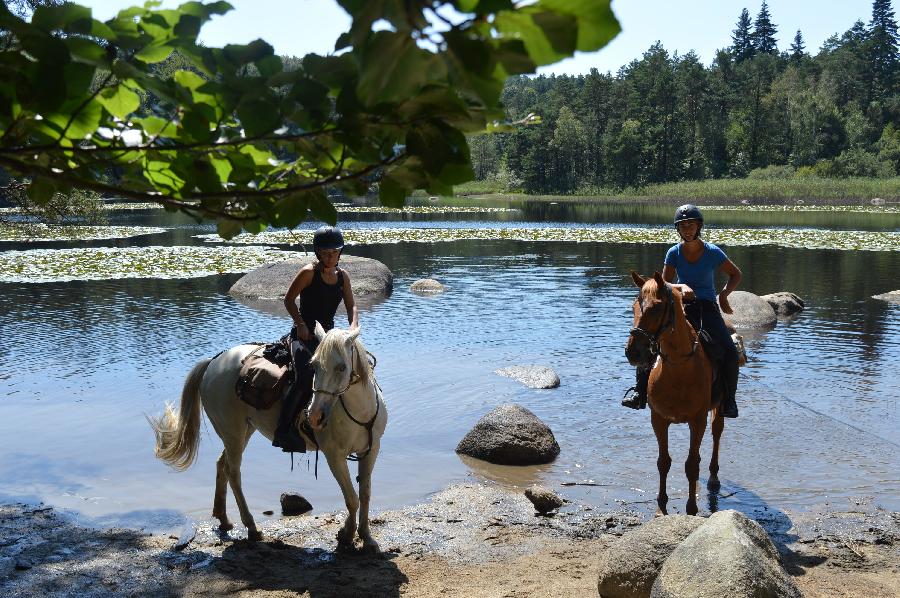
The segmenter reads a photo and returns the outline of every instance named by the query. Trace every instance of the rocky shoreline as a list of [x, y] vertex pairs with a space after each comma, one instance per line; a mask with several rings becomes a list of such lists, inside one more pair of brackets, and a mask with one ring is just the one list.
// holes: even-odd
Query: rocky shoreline
[[[598, 558], [608, 546], [649, 519], [647, 514], [626, 508], [606, 513], [576, 502], [564, 506], [556, 516], [539, 516], [523, 494], [484, 484], [453, 485], [420, 504], [376, 514], [372, 522], [373, 534], [380, 544], [381, 554], [371, 555], [356, 551], [336, 552], [335, 534], [344, 517], [338, 513], [314, 514], [269, 521], [262, 525], [263, 542], [248, 544], [240, 529], [221, 535], [210, 521], [201, 522], [179, 537], [121, 529], [98, 530], [80, 526], [50, 507], [19, 504], [0, 506], [0, 594], [7, 596], [197, 596], [231, 594], [246, 596], [597, 596]], [[755, 517], [775, 542], [786, 570], [806, 596], [900, 596], [900, 513], [886, 511], [861, 498], [855, 503], [774, 517]]]

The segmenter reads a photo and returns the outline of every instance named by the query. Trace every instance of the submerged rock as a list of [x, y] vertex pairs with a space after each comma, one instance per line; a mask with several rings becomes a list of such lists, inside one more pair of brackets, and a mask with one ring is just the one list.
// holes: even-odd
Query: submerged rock
[[410, 285], [410, 291], [417, 294], [429, 295], [442, 293], [446, 291], [446, 286], [434, 279], [428, 278], [417, 280]]
[[537, 511], [542, 514], [547, 514], [561, 507], [566, 502], [553, 491], [545, 487], [538, 485], [534, 485], [524, 491], [525, 496], [531, 501]]
[[652, 598], [672, 598], [686, 596], [697, 596], [747, 598], [799, 598], [802, 594], [781, 566], [778, 552], [766, 533], [759, 524], [734, 510], [725, 510], [714, 514], [700, 527], [678, 545], [663, 565], [652, 589]]
[[896, 290], [885, 293], [873, 296], [872, 298], [889, 302], [894, 303], [900, 303], [900, 290]]
[[458, 444], [456, 452], [497, 464], [512, 465], [532, 465], [552, 462], [561, 450], [550, 428], [528, 410], [516, 404], [504, 404], [482, 417], [468, 434]]
[[286, 516], [292, 516], [299, 515], [311, 511], [313, 507], [303, 496], [297, 494], [283, 493], [280, 498], [282, 514]]
[[616, 541], [601, 555], [598, 580], [598, 592], [602, 598], [644, 598], [649, 596], [655, 580], [663, 564], [681, 542], [707, 521], [699, 517], [684, 515], [670, 515], [663, 517], [657, 517]]
[[785, 291], [760, 296], [764, 300], [771, 306], [778, 316], [784, 317], [793, 315], [801, 311], [805, 308], [805, 303], [799, 296], [791, 292], [783, 292]]
[[728, 299], [734, 313], [730, 315], [724, 314], [725, 322], [731, 324], [736, 328], [770, 328], [775, 326], [777, 319], [775, 311], [769, 303], [761, 297], [752, 293], [744, 291], [735, 291], [729, 295]]
[[511, 378], [532, 388], [544, 389], [557, 388], [560, 384], [560, 380], [558, 374], [552, 369], [546, 366], [534, 365], [521, 365], [519, 366], [512, 366], [495, 370], [495, 374], [502, 376]]

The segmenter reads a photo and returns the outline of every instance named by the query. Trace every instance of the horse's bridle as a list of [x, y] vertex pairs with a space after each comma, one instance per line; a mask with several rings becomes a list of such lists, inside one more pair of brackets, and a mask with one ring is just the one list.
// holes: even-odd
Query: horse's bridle
[[[317, 393], [337, 397], [346, 415], [356, 424], [366, 429], [369, 438], [368, 445], [365, 451], [361, 453], [357, 453], [355, 457], [348, 457], [349, 460], [354, 461], [364, 457], [371, 451], [373, 439], [373, 429], [375, 421], [379, 413], [380, 405], [377, 392], [375, 396], [376, 410], [372, 418], [367, 422], [362, 422], [356, 419], [349, 411], [344, 401], [344, 394], [350, 387], [359, 382], [361, 378], [355, 371], [355, 366], [351, 365], [351, 371], [349, 380], [347, 384], [342, 390], [334, 392], [322, 389], [313, 388], [313, 394]], [[355, 364], [354, 355], [356, 348], [355, 343], [351, 343], [351, 364]], [[308, 418], [308, 407], [307, 409], [307, 420]]]
[[[668, 284], [664, 285], [666, 290], [668, 301], [665, 309], [666, 311], [662, 321], [655, 333], [651, 333], [638, 326], [630, 329], [630, 335], [639, 335], [644, 337], [648, 342], [651, 354], [654, 358], [660, 356], [665, 360], [666, 356], [661, 352], [659, 344], [659, 338], [668, 326], [674, 330], [675, 324], [674, 299], [671, 288]], [[643, 303], [639, 294], [637, 301], [643, 316]]]

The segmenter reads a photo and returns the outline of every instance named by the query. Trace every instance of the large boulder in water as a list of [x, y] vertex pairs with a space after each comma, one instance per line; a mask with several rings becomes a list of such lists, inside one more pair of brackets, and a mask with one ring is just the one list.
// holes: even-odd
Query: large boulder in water
[[699, 517], [684, 515], [671, 515], [655, 518], [617, 540], [601, 555], [598, 580], [598, 593], [603, 598], [646, 598], [649, 594], [663, 564], [679, 544], [692, 533], [705, 523], [705, 519]]
[[760, 525], [739, 512], [726, 510], [714, 514], [676, 548], [664, 563], [650, 593], [653, 598], [679, 598], [684, 596], [718, 598], [725, 596], [736, 598], [799, 598], [802, 594], [780, 564], [778, 551]]
[[[281, 314], [285, 313], [282, 303], [288, 287], [302, 267], [316, 260], [314, 253], [309, 253], [306, 257], [294, 258], [262, 266], [248, 273], [238, 280], [229, 290], [229, 294], [243, 302], [267, 311]], [[350, 277], [354, 295], [361, 307], [382, 301], [391, 293], [393, 286], [393, 274], [385, 264], [373, 259], [348, 255], [341, 255], [340, 266], [347, 271]]]
[[761, 296], [762, 299], [769, 303], [779, 317], [789, 317], [803, 310], [805, 306], [804, 301], [794, 293], [784, 291]]
[[753, 329], [774, 327], [777, 321], [777, 317], [775, 311], [767, 301], [759, 296], [745, 291], [734, 291], [727, 297], [734, 313], [730, 315], [723, 314], [726, 322], [737, 328], [748, 328]]
[[504, 404], [482, 417], [468, 434], [458, 444], [456, 452], [496, 464], [511, 465], [530, 465], [548, 463], [552, 461], [558, 456], [560, 449], [550, 428], [531, 412], [518, 404]]

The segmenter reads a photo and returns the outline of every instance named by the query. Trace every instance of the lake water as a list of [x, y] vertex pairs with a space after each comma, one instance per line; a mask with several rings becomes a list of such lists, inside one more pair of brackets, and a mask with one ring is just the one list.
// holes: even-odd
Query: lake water
[[[364, 343], [378, 358], [377, 374], [391, 414], [373, 480], [373, 510], [413, 504], [454, 481], [485, 480], [511, 485], [592, 482], [599, 485], [564, 487], [562, 494], [605, 508], [626, 504], [651, 509], [656, 493], [656, 447], [647, 412], [621, 408], [618, 401], [634, 379], [623, 352], [631, 322], [630, 305], [635, 293], [628, 270], [647, 273], [661, 267], [665, 244], [462, 241], [351, 246], [345, 252], [379, 259], [395, 273], [394, 294], [361, 314]], [[220, 440], [205, 422], [198, 462], [186, 473], [174, 473], [153, 457], [153, 435], [143, 415], [160, 413], [165, 401], [177, 401], [185, 375], [196, 361], [242, 341], [273, 340], [288, 330], [288, 318], [258, 312], [226, 294], [239, 274], [179, 280], [135, 279], [32, 284], [0, 283], [0, 397], [0, 499], [38, 500], [72, 510], [88, 522], [160, 529], [177, 525], [183, 513], [196, 518], [209, 517]], [[750, 362], [741, 371], [738, 393], [741, 418], [726, 423], [721, 456], [722, 496], [718, 508], [795, 509], [870, 495], [885, 508], [900, 509], [900, 306], [870, 298], [898, 287], [900, 251], [847, 251], [725, 246], [727, 253], [745, 271], [741, 289], [761, 294], [789, 289], [806, 300], [806, 311], [766, 332], [744, 331]], [[342, 215], [344, 227], [542, 226], [547, 222], [668, 226], [671, 206], [598, 207], [594, 205], [514, 202], [519, 211], [482, 215]], [[553, 464], [526, 468], [496, 467], [455, 455], [455, 445], [481, 416], [506, 401], [526, 406], [551, 427], [563, 451]], [[281, 491], [300, 491], [320, 512], [343, 507], [340, 492], [322, 459], [317, 481], [308, 455], [294, 462], [257, 435], [249, 445], [243, 465], [244, 490], [255, 517], [277, 508]], [[840, 230], [900, 230], [898, 214], [721, 213], [714, 215], [720, 226], [819, 227]], [[151, 211], [114, 215], [112, 222], [168, 227], [164, 234], [88, 244], [96, 247], [202, 244], [192, 236], [213, 231], [182, 216]], [[533, 390], [492, 372], [513, 364], [543, 364], [556, 369], [563, 383], [557, 390]], [[682, 511], [687, 487], [681, 466], [687, 454], [687, 427], [671, 428], [670, 507]], [[411, 281], [433, 276], [448, 286], [446, 294], [426, 298], [408, 292]], [[67, 243], [0, 244], [0, 250], [73, 247]], [[708, 435], [702, 449], [701, 477], [705, 479], [711, 442]]]

